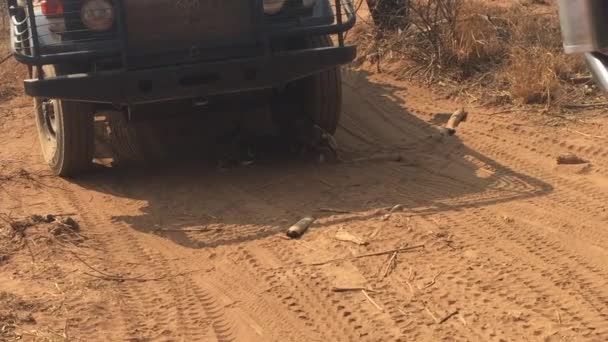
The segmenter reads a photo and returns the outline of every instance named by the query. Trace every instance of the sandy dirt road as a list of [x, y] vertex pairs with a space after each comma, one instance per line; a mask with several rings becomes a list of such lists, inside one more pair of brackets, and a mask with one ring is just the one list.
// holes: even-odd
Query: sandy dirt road
[[[0, 257], [0, 339], [97, 341], [608, 341], [608, 149], [601, 137], [601, 125], [567, 123], [567, 128], [540, 126], [514, 113], [490, 116], [483, 108], [469, 108], [472, 116], [456, 137], [441, 143], [429, 139], [436, 112], [452, 112], [459, 105], [418, 87], [357, 71], [345, 71], [343, 120], [337, 135], [344, 157], [366, 157], [385, 152], [400, 152], [406, 160], [331, 164], [321, 164], [300, 160], [277, 160], [221, 172], [203, 163], [189, 162], [155, 168], [104, 169], [73, 181], [52, 178], [41, 163], [29, 99], [18, 97], [2, 102], [0, 120], [0, 212], [14, 221], [35, 214], [68, 214], [80, 224], [80, 240], [39, 239], [34, 226], [26, 229], [23, 248], [8, 249], [5, 235]], [[285, 240], [284, 229], [305, 215], [315, 215], [319, 220], [301, 240]], [[556, 155], [571, 151], [591, 162], [583, 165], [556, 166]], [[370, 253], [417, 245], [425, 246], [405, 252], [355, 258]], [[360, 238], [364, 244], [335, 240], [339, 230]], [[403, 210], [386, 217], [387, 209], [401, 203]], [[335, 292], [333, 288], [366, 288], [368, 297], [360, 290]], [[339, 209], [346, 213], [320, 211], [321, 207]]]

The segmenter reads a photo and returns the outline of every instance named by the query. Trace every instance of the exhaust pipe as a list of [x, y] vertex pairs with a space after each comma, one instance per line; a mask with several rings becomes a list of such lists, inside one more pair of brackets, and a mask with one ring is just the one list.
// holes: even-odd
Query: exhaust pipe
[[599, 88], [603, 91], [608, 92], [608, 56], [597, 52], [593, 52], [591, 53], [585, 53], [585, 58], [594, 79]]

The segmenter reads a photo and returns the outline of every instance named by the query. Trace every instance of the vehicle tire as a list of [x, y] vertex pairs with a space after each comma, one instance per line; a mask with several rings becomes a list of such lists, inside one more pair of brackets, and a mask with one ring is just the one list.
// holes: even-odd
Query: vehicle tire
[[[310, 120], [327, 132], [333, 134], [337, 129], [341, 113], [342, 97], [342, 88], [340, 67], [332, 67], [311, 76], [291, 82], [275, 95], [272, 105], [272, 109], [275, 120], [280, 126], [288, 125], [287, 121], [291, 122], [295, 120]], [[305, 43], [307, 48], [327, 47], [334, 46], [329, 36], [315, 36], [307, 38]]]
[[[329, 133], [334, 134], [338, 126], [341, 114], [342, 100], [342, 83], [340, 67], [333, 67], [303, 80], [306, 84], [305, 93], [308, 99], [304, 108], [312, 118], [313, 122]], [[325, 47], [334, 46], [329, 36], [320, 36], [318, 37], [312, 37], [309, 42], [309, 47]]]
[[[94, 154], [94, 105], [80, 102], [55, 99], [35, 98], [34, 102], [38, 134], [44, 159], [54, 174], [63, 177], [75, 176], [91, 167]], [[58, 66], [47, 65], [41, 68], [46, 78], [62, 74]], [[37, 77], [38, 72], [35, 67], [33, 77]]]

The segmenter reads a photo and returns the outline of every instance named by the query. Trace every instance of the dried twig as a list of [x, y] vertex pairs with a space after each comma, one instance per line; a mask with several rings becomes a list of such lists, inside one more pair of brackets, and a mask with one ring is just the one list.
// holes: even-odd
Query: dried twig
[[396, 258], [398, 254], [398, 252], [394, 252], [390, 258], [389, 258], [384, 270], [382, 277], [383, 278], [385, 278], [395, 269], [396, 265]]
[[11, 53], [1, 59], [0, 62], [0, 64], [2, 64], [11, 58], [14, 55]]
[[368, 237], [368, 239], [371, 240], [377, 237], [380, 232], [384, 227], [384, 225], [379, 225]]
[[154, 278], [145, 278], [144, 275], [139, 276], [135, 277], [125, 277], [119, 274], [110, 274], [100, 270], [92, 266], [75, 253], [70, 251], [68, 251], [79, 261], [84, 265], [93, 271], [100, 275], [95, 275], [87, 272], [83, 272], [83, 274], [100, 279], [104, 280], [121, 282], [130, 281], [144, 282], [153, 281], [158, 281], [174, 277], [191, 273], [196, 271], [184, 272], [176, 274], [169, 274]]
[[458, 318], [463, 324], [463, 325], [467, 326], [467, 323], [465, 319], [462, 315], [462, 314], [459, 313], [457, 317], [458, 317]]
[[555, 311], [558, 324], [560, 324], [561, 326], [562, 322], [561, 315], [559, 311], [557, 310]]
[[79, 261], [84, 265], [95, 272], [107, 277], [115, 278], [119, 278], [121, 276], [117, 275], [112, 275], [98, 269], [92, 266], [75, 253], [71, 251], [67, 251], [70, 253]]
[[341, 229], [339, 229], [336, 233], [334, 237], [334, 239], [339, 240], [337, 241], [349, 242], [354, 243], [361, 246], [369, 244], [368, 243], [368, 242], [357, 236], [345, 230]]
[[426, 311], [432, 318], [435, 322], [437, 324], [439, 324], [440, 321], [434, 313], [425, 305], [424, 307]]
[[67, 318], [65, 322], [63, 332], [63, 336], [66, 342], [70, 340], [68, 332], [69, 320], [71, 319]]
[[406, 283], [408, 286], [413, 297], [414, 293], [415, 295], [415, 290], [409, 280], [406, 280]]
[[415, 246], [407, 247], [378, 252], [365, 254], [356, 256], [348, 257], [337, 258], [315, 263], [308, 264], [304, 264], [304, 266], [319, 266], [335, 262], [349, 260], [359, 259], [368, 257], [379, 256], [389, 254], [396, 252], [400, 252], [398, 253], [412, 251], [418, 249], [424, 248], [426, 245], [417, 245]]
[[323, 184], [331, 188], [335, 187], [335, 185], [323, 179], [319, 178], [317, 178], [318, 181]]
[[412, 250], [424, 248], [426, 246], [423, 244], [419, 245], [417, 245], [408, 247], [404, 247], [390, 250], [372, 253], [365, 254], [353, 257], [354, 258], [358, 259], [367, 257], [384, 255], [389, 254], [396, 252], [403, 252], [412, 251]]
[[410, 281], [414, 279], [415, 275], [414, 271], [413, 273], [413, 268], [411, 267], [410, 266], [407, 280]]
[[536, 110], [534, 109], [515, 108], [511, 108], [513, 109], [508, 109], [494, 112], [486, 114], [485, 115], [489, 116], [493, 116], [495, 115], [511, 113], [516, 112], [528, 112]]
[[382, 220], [385, 221], [389, 220], [393, 213], [397, 212], [398, 211], [403, 210], [403, 206], [399, 204], [398, 204], [394, 206], [389, 210], [389, 213], [383, 216]]
[[459, 310], [456, 310], [448, 314], [437, 322], [437, 324], [441, 324], [445, 322], [454, 316], [458, 315], [459, 314]]
[[[87, 272], [83, 272], [85, 275], [103, 280], [120, 282], [133, 281], [139, 282], [158, 281], [163, 280], [169, 277], [169, 275], [167, 275], [155, 278], [133, 277], [129, 277], [129, 278], [121, 276], [113, 276], [95, 275]], [[178, 276], [176, 275], [170, 275], [173, 276]]]
[[25, 238], [24, 241], [32, 260], [32, 264], [34, 264], [36, 263], [36, 259], [34, 254], [31, 248], [27, 238]]
[[593, 77], [589, 75], [584, 76], [572, 77], [568, 80], [572, 83], [575, 84], [582, 84], [587, 83], [593, 80]]
[[[388, 153], [390, 154], [380, 154], [374, 155], [367, 157], [358, 158], [350, 160], [346, 160], [343, 162], [347, 163], [351, 163], [372, 162], [380, 162], [384, 161], [391, 162], [401, 162], [405, 160], [401, 154], [394, 154]], [[411, 166], [416, 166], [418, 165], [412, 163]]]
[[326, 212], [334, 213], [347, 214], [352, 213], [352, 211], [338, 209], [328, 208], [320, 208], [319, 211]]
[[414, 279], [415, 275], [415, 274], [412, 267], [410, 267], [409, 270], [408, 278], [406, 280], [406, 284], [407, 284], [412, 295], [412, 297], [414, 296], [416, 291], [410, 282], [411, 281]]
[[361, 291], [368, 301], [374, 305], [378, 310], [382, 312], [384, 311], [382, 307], [375, 302], [368, 294], [366, 290], [361, 290]]
[[134, 277], [112, 276], [106, 276], [100, 275], [102, 276], [95, 275], [85, 272], [83, 274], [100, 279], [104, 280], [120, 282], [132, 281], [137, 282], [143, 282], [158, 281], [170, 279], [175, 277], [182, 276], [190, 274], [201, 271], [201, 269], [187, 271], [173, 274], [169, 274], [162, 276], [151, 278], [147, 278], [142, 275]]
[[567, 129], [568, 133], [569, 132], [575, 133], [589, 138], [604, 139], [602, 140], [608, 139], [608, 137], [602, 136], [593, 135], [585, 133], [575, 130]]
[[589, 108], [604, 107], [608, 106], [608, 102], [599, 102], [595, 103], [577, 104], [576, 103], [570, 104], [564, 104], [563, 107], [569, 109], [580, 109]]
[[361, 291], [366, 291], [370, 293], [378, 293], [378, 291], [369, 288], [363, 287], [334, 287], [330, 290], [332, 290], [332, 292], [342, 292]]
[[196, 232], [217, 231], [221, 231], [224, 229], [220, 228], [201, 227], [199, 228], [191, 228], [171, 229], [164, 229], [160, 228], [153, 231], [157, 232]]
[[428, 288], [434, 285], [435, 284], [437, 279], [443, 272], [440, 271], [433, 277], [431, 281], [426, 283], [423, 288]]

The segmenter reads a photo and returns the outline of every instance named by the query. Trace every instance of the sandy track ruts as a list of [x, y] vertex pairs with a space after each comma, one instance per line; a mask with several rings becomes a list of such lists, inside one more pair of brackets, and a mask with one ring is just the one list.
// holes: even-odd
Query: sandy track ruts
[[[356, 71], [344, 72], [344, 114], [337, 137], [346, 158], [397, 150], [408, 159], [403, 163], [385, 162], [317, 165], [302, 161], [278, 161], [221, 173], [204, 165], [188, 164], [169, 168], [104, 170], [71, 183], [55, 179], [43, 197], [28, 196], [3, 197], [3, 203], [22, 209], [37, 201], [36, 211], [78, 211], [83, 229], [97, 240], [103, 252], [90, 263], [107, 272], [152, 278], [170, 274], [165, 280], [141, 282], [129, 281], [113, 284], [118, 301], [108, 304], [101, 319], [94, 316], [95, 310], [74, 302], [83, 316], [93, 317], [73, 333], [81, 339], [240, 341], [401, 341], [608, 340], [608, 152], [605, 148], [588, 140], [521, 125], [472, 111], [471, 120], [462, 126], [458, 137], [441, 144], [431, 141], [430, 121], [436, 112], [451, 112], [459, 105], [434, 95], [429, 90]], [[385, 278], [381, 274], [390, 255], [311, 266], [312, 262], [398, 247], [403, 244], [425, 244], [425, 249], [397, 255], [397, 268]], [[319, 217], [317, 225], [298, 242], [281, 239], [283, 227], [310, 213]], [[590, 169], [556, 168], [555, 156], [572, 151], [591, 161]], [[332, 239], [339, 227], [364, 238], [380, 228], [368, 246], [358, 246]], [[360, 292], [332, 293], [332, 286], [365, 286], [378, 290], [369, 294], [382, 310], [372, 305]], [[402, 203], [406, 210], [382, 221], [383, 208]], [[20, 128], [33, 140], [32, 125], [17, 119], [10, 129]], [[428, 311], [440, 318], [456, 310], [460, 313], [438, 326]], [[6, 141], [15, 159], [27, 143], [16, 144]], [[348, 215], [319, 212], [321, 207], [351, 210]], [[23, 165], [35, 161], [37, 151], [20, 158]], [[111, 315], [112, 332], [99, 331]], [[196, 232], [179, 229], [209, 227], [208, 231]], [[11, 183], [8, 190], [21, 188]]]

